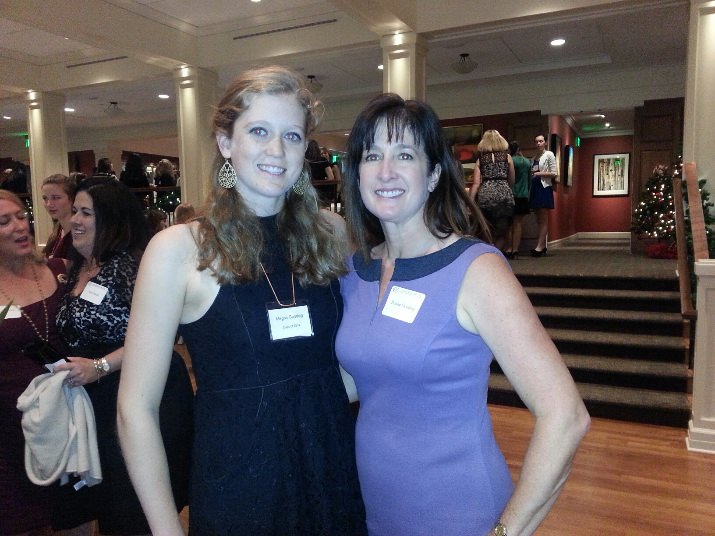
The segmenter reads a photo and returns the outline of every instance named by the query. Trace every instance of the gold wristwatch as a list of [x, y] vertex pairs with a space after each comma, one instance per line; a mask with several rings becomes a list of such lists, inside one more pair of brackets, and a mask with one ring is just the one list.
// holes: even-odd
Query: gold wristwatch
[[496, 536], [508, 536], [506, 526], [500, 522], [498, 523], [497, 523], [493, 529], [493, 535]]

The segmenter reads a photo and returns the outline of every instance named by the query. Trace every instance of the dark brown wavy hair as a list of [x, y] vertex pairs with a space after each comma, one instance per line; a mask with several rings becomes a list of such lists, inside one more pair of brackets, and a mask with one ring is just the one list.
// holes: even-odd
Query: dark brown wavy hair
[[376, 132], [382, 124], [386, 127], [388, 140], [399, 141], [407, 130], [411, 133], [417, 145], [423, 149], [427, 157], [430, 173], [439, 163], [441, 172], [437, 186], [428, 196], [424, 209], [424, 220], [429, 230], [435, 237], [443, 238], [453, 233], [491, 241], [488, 225], [480, 210], [470, 198], [466, 190], [464, 178], [445, 140], [438, 116], [428, 104], [413, 100], [405, 100], [396, 94], [384, 94], [373, 99], [358, 115], [347, 142], [347, 166], [343, 180], [343, 193], [346, 204], [346, 219], [351, 240], [367, 261], [371, 248], [386, 240], [378, 218], [367, 210], [362, 200], [359, 189], [359, 168], [363, 152], [370, 149], [374, 143]]

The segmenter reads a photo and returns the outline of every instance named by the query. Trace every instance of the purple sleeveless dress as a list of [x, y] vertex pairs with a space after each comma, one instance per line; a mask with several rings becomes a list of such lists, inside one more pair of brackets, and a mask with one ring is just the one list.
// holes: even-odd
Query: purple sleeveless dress
[[[497, 253], [496, 249], [482, 242], [461, 239], [441, 251], [417, 259], [397, 259], [393, 277], [380, 304], [378, 300], [380, 260], [372, 261], [366, 265], [358, 253], [349, 262], [350, 272], [341, 282], [344, 305], [344, 316], [337, 336], [336, 349], [341, 364], [355, 379], [361, 399], [356, 434], [356, 451], [359, 477], [366, 509], [368, 529], [370, 536], [432, 536], [483, 535], [493, 528], [513, 491], [513, 486], [507, 464], [494, 438], [487, 403], [489, 366], [493, 356], [482, 338], [463, 329], [456, 319], [456, 302], [461, 283], [471, 262], [483, 253]], [[397, 286], [424, 294], [425, 298], [412, 324], [386, 316], [382, 312], [391, 289]]]

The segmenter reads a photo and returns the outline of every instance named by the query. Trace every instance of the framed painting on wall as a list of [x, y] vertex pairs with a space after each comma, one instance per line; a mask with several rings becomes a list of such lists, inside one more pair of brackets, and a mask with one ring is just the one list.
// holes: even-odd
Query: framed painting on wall
[[574, 147], [571, 145], [566, 145], [564, 149], [564, 163], [563, 167], [565, 175], [564, 182], [566, 186], [572, 186], [573, 182], [574, 151]]
[[563, 166], [561, 160], [562, 142], [561, 137], [557, 134], [551, 134], [549, 142], [549, 150], [554, 154], [557, 168], [556, 173], [556, 180], [559, 182], [563, 182]]
[[620, 196], [627, 196], [629, 192], [629, 153], [620, 153], [616, 154], [610, 154], [594, 155], [593, 174], [593, 197]]

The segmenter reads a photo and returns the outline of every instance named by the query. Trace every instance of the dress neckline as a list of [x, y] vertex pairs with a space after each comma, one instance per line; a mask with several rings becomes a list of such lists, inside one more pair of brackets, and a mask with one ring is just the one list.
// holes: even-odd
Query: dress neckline
[[[409, 281], [425, 277], [442, 269], [452, 262], [471, 246], [482, 241], [476, 239], [461, 237], [457, 241], [438, 251], [415, 258], [396, 258], [392, 281]], [[353, 265], [358, 276], [365, 281], [380, 281], [382, 259], [370, 259], [366, 264], [360, 252], [356, 252], [353, 256]]]

